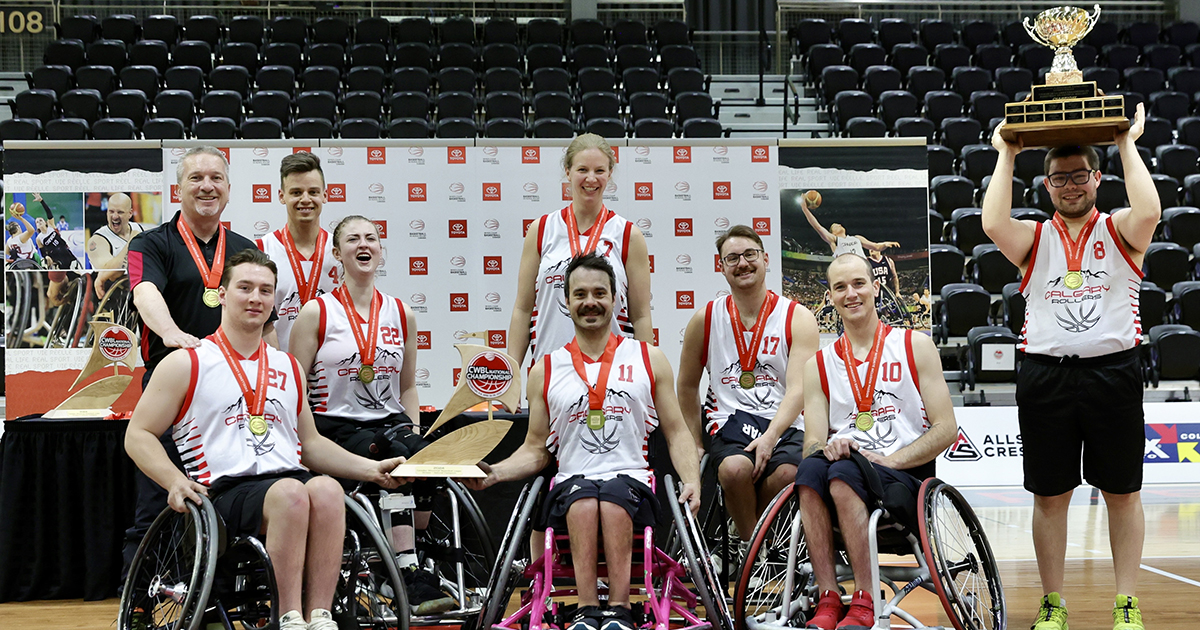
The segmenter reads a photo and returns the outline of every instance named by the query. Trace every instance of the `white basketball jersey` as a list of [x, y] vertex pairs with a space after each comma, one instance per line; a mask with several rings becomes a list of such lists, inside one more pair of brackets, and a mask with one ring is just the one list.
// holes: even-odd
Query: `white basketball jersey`
[[[269, 430], [262, 436], [255, 435], [249, 428], [250, 416], [245, 398], [219, 347], [211, 336], [202, 340], [199, 347], [187, 350], [191, 361], [191, 378], [182, 407], [172, 426], [172, 436], [188, 475], [196, 481], [207, 486], [222, 478], [276, 473], [303, 469], [297, 423], [301, 408], [300, 368], [293, 357], [267, 345], [268, 383], [264, 414]], [[257, 352], [249, 358], [237, 357], [251, 384], [255, 384], [260, 357]]]
[[[568, 348], [557, 349], [544, 359], [545, 375], [543, 395], [549, 414], [551, 428], [546, 447], [556, 456], [559, 467], [556, 483], [575, 475], [582, 475], [589, 479], [607, 480], [623, 473], [649, 486], [652, 474], [648, 461], [647, 447], [649, 435], [659, 425], [654, 403], [655, 384], [647, 344], [630, 338], [622, 338], [615, 352], [606, 387], [604, 427], [597, 430], [589, 429], [586, 418], [589, 408], [588, 388], [575, 370]], [[601, 364], [584, 356], [585, 368], [590, 384], [596, 384]]]
[[846, 237], [836, 237], [836, 242], [833, 254], [835, 258], [843, 254], [850, 253], [854, 253], [861, 257], [866, 257], [862, 243], [857, 237], [850, 236]]
[[1056, 226], [1050, 221], [1037, 223], [1027, 272], [1020, 287], [1026, 302], [1026, 316], [1019, 347], [1029, 353], [1056, 356], [1096, 357], [1126, 350], [1138, 344], [1142, 334], [1139, 307], [1139, 296], [1142, 273], [1120, 243], [1111, 216], [1102, 215], [1096, 223], [1084, 249], [1081, 268], [1084, 284], [1076, 289], [1066, 288], [1064, 278], [1068, 271], [1065, 251]]
[[[265, 235], [256, 241], [259, 249], [268, 255], [278, 268], [278, 275], [275, 296], [275, 307], [278, 318], [275, 323], [280, 349], [286, 352], [289, 344], [291, 329], [302, 307], [299, 288], [282, 240], [285, 227]], [[321, 271], [318, 277], [317, 297], [330, 292], [337, 286], [338, 271], [339, 266], [332, 254], [332, 236], [327, 236], [329, 250], [325, 252]], [[313, 263], [312, 258], [301, 259], [302, 277], [308, 277]]]
[[[701, 359], [709, 373], [709, 395], [706, 407], [707, 429], [710, 435], [719, 430], [734, 411], [741, 410], [769, 420], [773, 419], [786, 391], [786, 374], [791, 338], [791, 323], [794, 310], [798, 304], [786, 298], [779, 297], [765, 322], [754, 369], [756, 384], [753, 389], [745, 389], [738, 383], [742, 371], [728, 306], [732, 296], [724, 296], [708, 303], [705, 317], [705, 336]], [[803, 428], [803, 420], [801, 416], [793, 420], [791, 427]], [[751, 343], [752, 334], [748, 329], [744, 334], [745, 344]]]
[[[883, 352], [874, 389], [874, 396], [871, 410], [874, 420], [873, 426], [867, 431], [860, 431], [854, 423], [858, 411], [850, 385], [845, 360], [836, 341], [817, 352], [817, 362], [822, 388], [829, 402], [829, 438], [853, 438], [862, 447], [882, 455], [889, 455], [913, 442], [928, 430], [929, 424], [921, 396], [911, 338], [914, 333], [910, 330], [893, 329], [884, 325], [885, 331]], [[866, 379], [867, 363], [850, 358], [856, 365], [860, 382]]]
[[129, 241], [135, 236], [143, 231], [144, 228], [137, 222], [130, 222], [129, 225], [131, 230], [129, 239], [122, 238], [110, 229], [107, 224], [96, 230], [93, 234], [101, 236], [109, 243], [111, 250], [111, 254], [115, 255], [122, 249], [127, 246]]
[[[574, 338], [574, 326], [567, 309], [564, 291], [566, 269], [572, 257], [569, 238], [575, 238], [582, 250], [591, 234], [591, 228], [581, 234], [569, 235], [565, 215], [572, 210], [570, 205], [560, 211], [543, 215], [531, 229], [538, 229], [538, 252], [540, 257], [535, 294], [535, 307], [531, 317], [530, 349], [533, 363], [555, 350], [564, 346]], [[595, 250], [607, 259], [615, 273], [616, 291], [611, 330], [620, 335], [633, 336], [633, 328], [629, 317], [627, 300], [628, 284], [625, 265], [633, 224], [609, 210], [608, 217]]]
[[[310, 405], [314, 413], [326, 414], [348, 420], [372, 421], [406, 411], [400, 401], [400, 377], [404, 356], [404, 344], [408, 333], [401, 300], [380, 293], [383, 301], [380, 309], [374, 366], [374, 380], [364, 384], [357, 376], [362, 363], [347, 312], [336, 296], [330, 293], [316, 298], [320, 308], [320, 321], [318, 331], [318, 351], [308, 377]], [[367, 324], [360, 314], [356, 323], [365, 336], [368, 329]]]

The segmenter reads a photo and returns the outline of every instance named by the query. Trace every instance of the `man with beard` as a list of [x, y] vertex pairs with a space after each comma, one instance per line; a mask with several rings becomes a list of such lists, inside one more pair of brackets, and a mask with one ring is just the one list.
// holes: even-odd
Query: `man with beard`
[[[545, 505], [549, 525], [557, 529], [568, 528], [579, 608], [568, 630], [633, 630], [635, 626], [629, 603], [633, 528], [654, 525], [659, 507], [650, 485], [653, 474], [645, 455], [650, 431], [663, 429], [673, 463], [685, 485], [679, 499], [695, 512], [699, 506], [699, 465], [690, 430], [682, 418], [674, 392], [671, 367], [660, 350], [646, 342], [614, 334], [611, 329], [617, 286], [611, 264], [595, 251], [574, 257], [565, 272], [565, 293], [576, 336], [567, 345], [546, 355], [532, 367], [528, 378], [529, 426], [525, 442], [512, 456], [487, 469], [488, 477], [467, 484], [478, 491], [500, 482], [520, 480], [540, 472], [554, 457], [560, 466]], [[601, 611], [597, 583], [599, 543], [603, 543], [608, 579], [608, 608]]]
[[[734, 225], [716, 241], [722, 271], [731, 294], [713, 301], [693, 316], [686, 329], [681, 352], [678, 385], [681, 410], [695, 432], [699, 449], [702, 430], [711, 436], [710, 456], [723, 489], [725, 506], [736, 525], [743, 544], [749, 542], [755, 523], [769, 501], [794, 479], [803, 448], [803, 365], [818, 348], [819, 340], [815, 317], [804, 307], [765, 288], [768, 258], [759, 235], [746, 225]], [[703, 412], [698, 389], [703, 372], [708, 371], [708, 391]]]
[[[866, 630], [875, 626], [873, 592], [878, 593], [879, 585], [870, 583], [872, 570], [868, 534], [867, 481], [850, 453], [858, 451], [870, 462], [884, 486], [904, 484], [916, 498], [922, 480], [933, 475], [933, 460], [957, 439], [957, 427], [937, 348], [928, 336], [908, 330], [894, 329], [880, 321], [873, 303], [879, 286], [866, 259], [853, 253], [836, 257], [827, 270], [831, 299], [846, 329], [842, 336], [811, 358], [804, 367], [805, 427], [804, 459], [799, 465], [795, 480], [807, 547], [821, 596], [808, 627], [824, 630]], [[843, 607], [835, 571], [831, 514], [836, 514], [854, 576], [855, 589], [848, 608]]]
[[[1067, 537], [1067, 514], [1074, 488], [1081, 483], [1080, 468], [1088, 483], [1101, 490], [1106, 503], [1117, 594], [1113, 612], [1114, 630], [1140, 630], [1144, 627], [1135, 594], [1145, 527], [1140, 495], [1144, 441], [1142, 387], [1137, 350], [1141, 329], [1138, 300], [1143, 258], [1161, 214], [1158, 191], [1134, 144], [1145, 128], [1144, 107], [1139, 103], [1131, 127], [1116, 136], [1130, 207], [1104, 216], [1094, 206], [1101, 179], [1098, 156], [1090, 146], [1065, 146], [1052, 149], [1045, 158], [1045, 185], [1056, 210], [1053, 220], [1042, 223], [1011, 218], [1011, 188], [1006, 186], [990, 186], [983, 203], [983, 227], [1007, 258], [1020, 268], [1027, 315], [1021, 345], [1026, 360], [1018, 376], [1016, 394], [1023, 447], [1024, 487], [1034, 495], [1033, 538], [1044, 595], [1033, 630], [1066, 630], [1067, 610], [1062, 595]], [[992, 181], [1010, 181], [1016, 156], [1024, 147], [1002, 139], [999, 126], [991, 141], [1000, 153]]]

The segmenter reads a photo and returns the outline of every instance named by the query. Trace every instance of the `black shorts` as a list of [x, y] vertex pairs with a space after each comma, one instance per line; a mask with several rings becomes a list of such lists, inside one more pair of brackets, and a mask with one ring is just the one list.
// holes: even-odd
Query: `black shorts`
[[619, 475], [613, 479], [602, 481], [589, 480], [580, 475], [576, 475], [556, 484], [547, 497], [544, 510], [548, 516], [547, 521], [549, 526], [562, 530], [566, 528], [566, 515], [571, 504], [578, 500], [588, 498], [596, 498], [603, 502], [613, 503], [625, 509], [632, 520], [635, 527], [653, 526], [657, 521], [659, 506], [658, 501], [650, 487], [626, 475]]
[[[377, 421], [365, 423], [322, 414], [313, 414], [317, 431], [337, 443], [349, 452], [369, 459], [380, 460], [396, 457], [410, 458], [430, 443], [409, 429], [414, 423], [402, 412]], [[411, 491], [419, 511], [432, 510], [435, 492], [439, 482], [434, 480], [419, 480], [413, 482]], [[356, 480], [338, 480], [347, 491], [351, 491], [359, 484]], [[382, 434], [395, 426], [400, 426], [388, 442]], [[378, 489], [378, 485], [367, 484], [367, 491], [373, 493]], [[370, 451], [373, 444], [377, 447], [375, 452]]]
[[258, 535], [262, 530], [263, 508], [266, 494], [273, 484], [284, 479], [295, 479], [304, 484], [313, 478], [313, 474], [305, 470], [300, 470], [283, 473], [234, 477], [224, 477], [216, 481], [210, 488], [210, 500], [224, 521], [227, 533], [232, 536]]
[[[738, 410], [730, 416], [721, 429], [711, 436], [710, 458], [717, 469], [726, 458], [740, 454], [754, 463], [754, 454], [744, 450], [757, 435], [770, 424], [766, 419]], [[790, 426], [782, 435], [775, 447], [764, 471], [759, 479], [760, 483], [771, 475], [779, 466], [785, 464], [798, 465], [802, 458], [804, 438], [804, 432]], [[748, 430], [742, 431], [741, 426], [748, 426]]]
[[[838, 479], [849, 485], [865, 503], [869, 497], [866, 481], [859, 466], [851, 458], [830, 462], [823, 457], [808, 457], [801, 462], [798, 468], [795, 482], [797, 486], [806, 486], [816, 491], [826, 504], [832, 507], [833, 503], [829, 490], [829, 486], [833, 479]], [[914, 497], [918, 495], [921, 483], [918, 478], [907, 472], [893, 469], [872, 463], [880, 478], [881, 484], [884, 488], [896, 483], [905, 485]]]
[[1026, 355], [1017, 379], [1016, 396], [1023, 450], [1024, 488], [1038, 496], [1055, 496], [1071, 490], [1081, 483], [1080, 467], [1088, 483], [1106, 492], [1120, 494], [1136, 492], [1141, 488], [1145, 438], [1142, 384], [1137, 350], [1133, 349], [1106, 356], [1062, 362], [1039, 355]]

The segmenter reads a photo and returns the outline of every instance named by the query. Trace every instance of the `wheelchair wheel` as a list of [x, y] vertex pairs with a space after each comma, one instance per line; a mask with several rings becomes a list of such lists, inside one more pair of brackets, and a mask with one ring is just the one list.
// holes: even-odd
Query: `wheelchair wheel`
[[923, 551], [932, 574], [937, 593], [956, 630], [1004, 630], [1007, 621], [1004, 595], [998, 568], [989, 543], [977, 517], [960, 493], [953, 487], [934, 477], [923, 482], [918, 503], [922, 506], [919, 526]]
[[492, 626], [502, 620], [512, 595], [521, 579], [529, 558], [528, 540], [532, 517], [540, 496], [544, 480], [539, 476], [521, 490], [509, 521], [499, 550], [501, 555], [490, 576], [476, 627], [479, 630], [490, 630]]
[[733, 630], [733, 623], [725, 597], [726, 588], [722, 588], [711, 561], [709, 552], [697, 521], [690, 510], [679, 503], [675, 483], [670, 474], [664, 478], [664, 485], [674, 520], [674, 525], [679, 534], [678, 538], [695, 588], [713, 630]]
[[[429, 526], [418, 540], [417, 549], [422, 565], [440, 578], [443, 587], [450, 590], [466, 612], [478, 613], [496, 558], [490, 529], [472, 495], [460, 483], [448, 478], [446, 487], [436, 494]], [[457, 510], [457, 520], [453, 517]]]
[[148, 530], [135, 554], [122, 593], [117, 622], [118, 630], [195, 630], [200, 627], [204, 611], [214, 580], [219, 539], [216, 512], [206, 497], [201, 497], [201, 506], [186, 501], [187, 513], [178, 513], [168, 507], [161, 512]]
[[355, 628], [377, 630], [409, 630], [409, 606], [405, 587], [389, 543], [383, 533], [363, 507], [351, 497], [346, 496], [346, 540], [343, 552], [343, 560], [333, 604], [332, 614], [342, 628]]
[[73, 338], [74, 330], [84, 296], [85, 290], [83, 278], [73, 278], [67, 282], [67, 287], [64, 292], [65, 297], [63, 304], [55, 308], [55, 314], [45, 341], [45, 348], [73, 348]]
[[212, 611], [206, 617], [206, 621], [219, 622], [221, 617], [214, 617], [214, 613], [231, 622], [240, 622], [242, 627], [248, 630], [273, 624], [277, 626], [280, 614], [277, 587], [273, 571], [273, 567], [263, 543], [253, 537], [246, 536], [235, 539], [221, 556], [217, 566], [216, 579], [212, 596], [214, 607], [221, 612]]
[[[787, 619], [779, 619], [788, 573], [795, 570], [794, 581], [790, 601], [794, 602], [808, 590], [815, 594], [815, 577], [788, 566], [788, 556], [794, 520], [799, 518], [799, 501], [794, 485], [788, 485], [773, 498], [756, 525], [742, 566], [739, 571], [734, 597], [734, 617], [738, 630], [748, 630], [747, 619], [753, 617], [756, 621], [801, 628], [806, 620], [799, 611]], [[796, 558], [797, 565], [808, 561], [808, 555], [801, 529]]]

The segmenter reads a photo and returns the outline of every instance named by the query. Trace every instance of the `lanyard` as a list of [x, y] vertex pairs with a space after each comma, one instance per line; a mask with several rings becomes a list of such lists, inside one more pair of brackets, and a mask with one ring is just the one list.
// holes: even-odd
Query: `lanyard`
[[302, 306], [315, 297], [326, 251], [327, 233], [323, 230], [319, 231], [312, 260], [312, 267], [307, 277], [304, 276], [301, 264], [303, 260], [300, 255], [290, 231], [285, 227], [282, 231], [281, 240], [286, 252], [300, 295]]
[[1080, 231], [1078, 239], [1071, 239], [1067, 226], [1061, 216], [1056, 212], [1052, 220], [1056, 228], [1065, 251], [1068, 271], [1064, 278], [1064, 284], [1070, 289], [1079, 289], [1083, 283], [1083, 277], [1081, 272], [1082, 260], [1086, 245], [1098, 220], [1099, 212], [1093, 208], [1089, 219]]
[[838, 340], [847, 370], [850, 387], [858, 410], [855, 423], [858, 430], [867, 431], [875, 424], [870, 410], [874, 399], [874, 389], [883, 353], [884, 325], [878, 321], [874, 335], [874, 339], [866, 360], [868, 366], [865, 379], [860, 381], [857, 368], [854, 364], [854, 358], [852, 346], [848, 336], [844, 334]]
[[576, 340], [572, 340], [567, 347], [571, 355], [574, 368], [588, 389], [589, 409], [587, 416], [587, 424], [590, 429], [597, 430], [603, 428], [605, 421], [605, 415], [603, 409], [608, 378], [611, 370], [613, 357], [621, 339], [611, 332], [600, 360], [601, 365], [596, 384], [592, 386], [587, 377], [583, 355]]
[[256, 384], [254, 389], [250, 388], [249, 380], [239, 361], [234, 356], [234, 352], [223, 330], [218, 328], [215, 335], [216, 342], [232, 372], [245, 400], [250, 417], [249, 428], [253, 434], [261, 436], [267, 432], [268, 426], [264, 418], [268, 368], [267, 346], [264, 340], [260, 339], [257, 355], [257, 365]]
[[334, 290], [347, 315], [360, 357], [361, 366], [358, 371], [359, 380], [365, 383], [370, 383], [374, 378], [373, 362], [375, 357], [382, 298], [378, 291], [374, 291], [371, 302], [367, 326], [368, 330], [365, 337], [359, 323], [360, 317], [350, 296], [347, 285], [343, 284]]
[[727, 303], [727, 308], [731, 321], [736, 346], [742, 371], [738, 383], [745, 389], [752, 389], [755, 384], [754, 370], [756, 363], [757, 352], [765, 329], [765, 322], [777, 302], [778, 296], [772, 292], [768, 291], [761, 305], [755, 322], [751, 331], [751, 340], [748, 346], [745, 340], [745, 329], [733, 297], [729, 296]]
[[177, 227], [186, 246], [199, 272], [205, 288], [203, 295], [203, 303], [212, 309], [219, 305], [219, 299], [217, 291], [224, 267], [226, 239], [224, 226], [218, 225], [218, 239], [211, 269], [206, 263], [193, 234], [182, 215], [177, 222]]
[[609, 212], [606, 207], [602, 205], [599, 215], [591, 228], [591, 232], [584, 248], [580, 250], [578, 241], [580, 235], [572, 204], [567, 208], [566, 219], [568, 234], [568, 242], [570, 246], [572, 257], [593, 252], [598, 244], [604, 227], [608, 219]]

